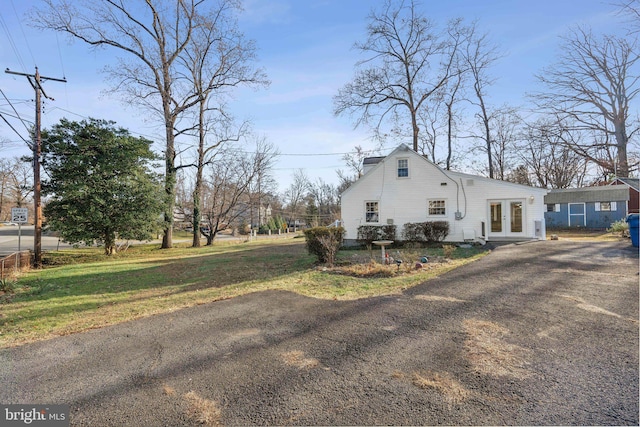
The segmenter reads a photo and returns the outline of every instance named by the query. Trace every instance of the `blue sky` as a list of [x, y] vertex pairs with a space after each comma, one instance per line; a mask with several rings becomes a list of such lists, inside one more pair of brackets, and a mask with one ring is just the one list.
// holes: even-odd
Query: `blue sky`
[[[238, 90], [231, 106], [236, 117], [252, 119], [254, 131], [274, 144], [281, 153], [273, 169], [281, 191], [285, 190], [295, 169], [302, 168], [312, 180], [321, 178], [327, 182], [337, 183], [335, 169], [345, 168], [341, 159], [342, 153], [352, 151], [354, 146], [373, 147], [367, 128], [354, 130], [349, 117], [334, 117], [332, 113], [332, 96], [353, 77], [355, 61], [362, 58], [352, 48], [354, 42], [365, 38], [366, 15], [383, 1], [362, 0], [244, 0], [244, 12], [238, 21], [246, 36], [255, 40], [258, 46], [259, 65], [264, 67], [272, 83], [268, 90]], [[613, 1], [585, 0], [437, 0], [423, 0], [420, 7], [430, 19], [443, 24], [450, 19], [462, 16], [466, 21], [478, 20], [479, 27], [507, 54], [491, 71], [497, 80], [491, 91], [490, 103], [497, 106], [506, 102], [526, 108], [525, 93], [536, 90], [534, 74], [553, 62], [560, 35], [565, 34], [571, 25], [590, 25], [594, 31], [624, 34]], [[68, 83], [46, 82], [45, 91], [56, 100], [45, 102], [43, 127], [57, 123], [61, 117], [78, 120], [87, 116], [112, 120], [134, 133], [161, 140], [162, 128], [160, 123], [146, 121], [144, 113], [124, 106], [117, 97], [101, 94], [109, 87], [101, 68], [114, 59], [113, 50], [92, 51], [80, 42], [69, 43], [65, 35], [37, 30], [28, 25], [24, 12], [39, 2], [33, 0], [3, 0], [0, 9], [0, 68], [33, 74], [36, 64], [42, 75], [59, 78], [65, 76]], [[33, 121], [33, 90], [25, 78], [0, 73], [0, 87], [26, 120]], [[25, 154], [25, 144], [0, 120], [0, 137], [12, 141], [1, 149], [0, 158]], [[0, 112], [11, 112], [0, 94]], [[390, 141], [385, 148], [390, 151], [400, 141]], [[24, 126], [14, 120], [14, 125], [26, 136]]]

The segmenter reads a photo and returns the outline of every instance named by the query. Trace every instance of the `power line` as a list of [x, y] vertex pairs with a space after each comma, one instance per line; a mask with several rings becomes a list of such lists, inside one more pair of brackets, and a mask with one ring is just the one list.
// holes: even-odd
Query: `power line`
[[1, 112], [0, 115], [0, 117], [26, 144], [30, 147], [31, 147], [31, 144], [25, 139], [22, 136], [13, 126], [4, 116]]
[[11, 4], [19, 26], [21, 31], [27, 47], [27, 49], [32, 59], [34, 65], [36, 65], [36, 62], [32, 51], [29, 44], [21, 22], [22, 21], [18, 15], [14, 2], [11, 0]]
[[25, 127], [28, 132], [30, 131], [29, 127], [26, 125], [24, 121], [20, 116], [18, 112], [14, 106], [11, 102], [7, 97], [2, 89], [0, 89], [0, 92], [4, 98], [8, 103], [11, 107], [15, 113], [17, 117], [22, 123]]
[[8, 26], [7, 26], [3, 16], [1, 12], [0, 15], [0, 23], [8, 39], [13, 51], [16, 56], [18, 62], [23, 70], [24, 71], [26, 72], [26, 68], [18, 49], [17, 48], [9, 30]]

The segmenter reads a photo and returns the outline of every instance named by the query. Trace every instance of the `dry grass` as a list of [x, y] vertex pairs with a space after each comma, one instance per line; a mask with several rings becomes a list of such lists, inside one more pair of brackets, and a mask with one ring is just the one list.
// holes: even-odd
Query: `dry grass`
[[201, 397], [193, 391], [191, 391], [184, 396], [184, 399], [188, 405], [186, 413], [189, 418], [200, 424], [210, 426], [217, 426], [221, 425], [221, 410], [216, 402]]
[[163, 393], [168, 396], [174, 396], [176, 393], [175, 389], [170, 386], [165, 384], [164, 386], [163, 384]]
[[314, 358], [306, 358], [303, 351], [291, 351], [282, 354], [282, 359], [287, 365], [296, 367], [300, 369], [311, 369], [316, 367], [319, 365], [319, 361]]
[[547, 239], [551, 239], [551, 235], [556, 235], [560, 240], [593, 241], [617, 241], [623, 238], [619, 234], [605, 231], [597, 230], [573, 229], [565, 229], [559, 230], [547, 229]]
[[416, 386], [423, 389], [433, 389], [442, 394], [449, 403], [460, 403], [469, 397], [470, 393], [466, 388], [448, 373], [430, 372], [414, 372], [412, 376], [412, 383]]
[[382, 278], [395, 276], [397, 268], [396, 266], [386, 265], [372, 261], [368, 262], [370, 263], [355, 264], [334, 268], [333, 272], [359, 278]]
[[495, 376], [505, 376], [517, 378], [526, 378], [531, 374], [525, 367], [529, 353], [529, 351], [516, 345], [506, 342], [505, 337], [510, 331], [494, 323], [475, 319], [471, 319], [464, 322], [464, 328], [467, 335], [465, 346], [468, 357], [477, 372]]
[[453, 262], [443, 259], [436, 259], [432, 258], [433, 261], [425, 264], [421, 264], [421, 268], [416, 268], [415, 262], [403, 262], [399, 267], [395, 262], [389, 265], [384, 264], [371, 260], [365, 263], [354, 263], [337, 267], [329, 270], [333, 273], [359, 278], [387, 278], [413, 274], [418, 274], [427, 271], [436, 270], [447, 266]]

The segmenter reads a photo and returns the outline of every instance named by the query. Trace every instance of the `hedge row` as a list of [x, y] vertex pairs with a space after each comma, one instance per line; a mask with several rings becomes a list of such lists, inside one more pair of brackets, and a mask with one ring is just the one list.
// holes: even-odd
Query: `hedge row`
[[404, 224], [402, 235], [403, 240], [409, 242], [440, 242], [444, 240], [449, 233], [450, 229], [448, 221], [427, 221], [429, 222], [409, 223]]
[[358, 227], [357, 234], [357, 242], [365, 245], [370, 246], [373, 241], [380, 240], [396, 240], [396, 225], [373, 226], [375, 225], [364, 225]]

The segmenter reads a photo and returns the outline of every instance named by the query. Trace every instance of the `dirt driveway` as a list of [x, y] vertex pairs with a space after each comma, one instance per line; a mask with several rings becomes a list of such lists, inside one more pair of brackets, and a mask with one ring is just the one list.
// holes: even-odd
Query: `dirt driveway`
[[639, 425], [638, 251], [626, 243], [560, 241], [501, 246], [487, 257], [398, 295], [354, 301], [320, 301], [284, 292], [262, 292], [98, 330], [0, 351], [0, 403], [70, 403], [72, 425], [108, 426], [176, 426], [220, 423], [226, 425], [395, 425], [474, 424]]

